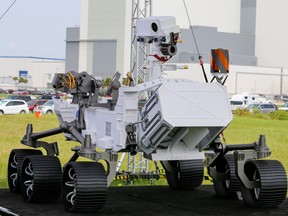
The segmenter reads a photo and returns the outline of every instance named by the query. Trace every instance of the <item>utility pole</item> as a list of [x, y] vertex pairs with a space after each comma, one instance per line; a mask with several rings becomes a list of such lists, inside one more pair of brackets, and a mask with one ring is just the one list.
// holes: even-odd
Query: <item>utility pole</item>
[[282, 98], [283, 94], [283, 67], [281, 68], [280, 81], [280, 98]]

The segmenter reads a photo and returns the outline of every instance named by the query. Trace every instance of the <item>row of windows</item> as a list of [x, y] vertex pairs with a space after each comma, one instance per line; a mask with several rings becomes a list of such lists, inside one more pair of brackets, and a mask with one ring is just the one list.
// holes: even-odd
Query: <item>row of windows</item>
[[274, 105], [272, 104], [262, 104], [261, 103], [260, 108], [274, 108]]
[[7, 103], [6, 106], [12, 106], [25, 105], [25, 103], [21, 101], [11, 101]]

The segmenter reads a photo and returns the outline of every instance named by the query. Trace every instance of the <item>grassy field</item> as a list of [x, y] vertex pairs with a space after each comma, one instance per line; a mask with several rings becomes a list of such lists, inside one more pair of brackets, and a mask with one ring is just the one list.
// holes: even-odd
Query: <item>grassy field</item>
[[[230, 144], [251, 143], [258, 140], [260, 134], [265, 134], [266, 136], [267, 143], [272, 151], [271, 159], [276, 159], [280, 161], [284, 164], [286, 170], [288, 170], [288, 149], [285, 148], [288, 143], [288, 136], [287, 132], [288, 120], [277, 120], [266, 117], [257, 116], [255, 117], [244, 115], [242, 116], [236, 116], [226, 130], [225, 129], [224, 135], [226, 142]], [[43, 115], [37, 120], [33, 114], [28, 114], [26, 115], [4, 115], [0, 116], [0, 131], [1, 143], [0, 150], [1, 154], [0, 161], [0, 188], [7, 188], [7, 162], [11, 149], [18, 148], [25, 148], [25, 146], [20, 144], [20, 141], [24, 134], [28, 123], [32, 123], [35, 132], [49, 129], [60, 126], [55, 115]], [[59, 157], [63, 166], [68, 161], [72, 154], [70, 149], [78, 143], [72, 142], [67, 142], [62, 134], [54, 136], [45, 139], [46, 141], [51, 142], [57, 141], [59, 145], [60, 153]], [[120, 170], [126, 169], [128, 164], [124, 162]], [[160, 184], [163, 184], [163, 181], [159, 181]]]

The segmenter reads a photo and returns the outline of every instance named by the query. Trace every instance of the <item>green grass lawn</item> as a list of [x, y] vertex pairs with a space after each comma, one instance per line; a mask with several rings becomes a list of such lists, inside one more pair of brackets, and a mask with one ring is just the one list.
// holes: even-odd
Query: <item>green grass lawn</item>
[[[288, 151], [285, 146], [288, 145], [288, 136], [287, 132], [288, 122], [287, 120], [277, 120], [265, 117], [257, 118], [245, 115], [241, 117], [236, 116], [224, 132], [224, 136], [227, 143], [232, 144], [251, 143], [258, 140], [260, 134], [265, 134], [266, 136], [267, 143], [272, 151], [272, 154], [269, 158], [278, 160], [284, 164], [286, 170], [288, 170]], [[0, 115], [0, 131], [1, 143], [0, 150], [1, 154], [0, 161], [0, 188], [7, 188], [7, 162], [11, 150], [17, 148], [25, 148], [26, 146], [20, 144], [21, 139], [25, 133], [26, 127], [28, 123], [33, 123], [34, 132], [46, 130], [60, 126], [55, 115], [44, 115], [37, 119], [35, 118], [34, 114], [27, 114], [25, 115]], [[45, 141], [52, 142], [57, 141], [59, 145], [60, 153], [59, 157], [63, 166], [69, 160], [73, 152], [70, 149], [76, 145], [76, 142], [67, 142], [62, 133], [51, 137], [45, 138]], [[152, 184], [165, 184], [165, 180], [160, 180], [156, 182], [153, 180]], [[127, 160], [121, 164], [123, 164], [120, 170], [127, 168]], [[114, 185], [123, 184], [119, 181], [112, 184]]]
[[267, 143], [269, 147], [273, 154], [268, 159], [276, 159], [280, 161], [284, 165], [286, 170], [288, 170], [288, 149], [286, 149], [288, 142], [288, 132], [287, 134], [288, 120], [281, 120], [261, 119], [246, 117], [235, 117], [231, 123], [228, 127], [224, 132], [225, 139], [227, 143], [232, 144], [250, 143], [258, 140], [260, 134], [265, 134]]

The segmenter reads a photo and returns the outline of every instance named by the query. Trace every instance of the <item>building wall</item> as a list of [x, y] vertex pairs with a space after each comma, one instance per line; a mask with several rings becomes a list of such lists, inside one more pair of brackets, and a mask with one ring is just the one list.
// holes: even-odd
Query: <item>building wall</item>
[[[224, 32], [239, 33], [240, 25], [240, 10], [241, 0], [185, 0], [186, 4], [189, 15], [191, 21], [191, 25], [208, 26], [217, 26], [219, 31]], [[175, 16], [177, 24], [182, 28], [186, 28], [186, 29], [190, 26], [184, 6], [183, 1], [167, 0], [153, 0], [153, 15], [158, 16], [166, 16], [168, 15]]]
[[[95, 50], [95, 45], [97, 48], [97, 43], [112, 41], [113, 44], [116, 40], [116, 51], [115, 63], [113, 58], [110, 59], [111, 65], [115, 64], [115, 70], [113, 74], [117, 71], [121, 73], [125, 73], [129, 71], [130, 59], [130, 42], [131, 11], [132, 3], [125, 0], [99, 0], [97, 1], [91, 0], [81, 1], [81, 16], [80, 39], [79, 66], [79, 71], [86, 71], [91, 74], [94, 74], [94, 55], [98, 55], [106, 50]], [[110, 60], [106, 56], [105, 61]]]
[[[193, 30], [197, 43], [200, 54], [203, 58], [204, 62], [208, 63], [210, 60], [210, 53], [211, 49], [215, 49], [219, 48], [228, 49], [230, 54], [230, 63], [238, 65], [248, 65], [253, 66], [257, 65], [257, 59], [255, 55], [255, 35], [251, 34], [238, 34], [232, 33], [218, 32], [216, 27], [193, 26]], [[195, 62], [199, 62], [198, 57], [197, 49], [191, 33], [191, 29], [181, 29], [181, 38], [183, 42], [180, 44], [178, 44], [178, 52], [174, 58], [173, 57], [173, 62], [188, 63]]]
[[79, 65], [79, 47], [80, 31], [80, 27], [71, 27], [66, 29], [66, 51], [65, 60], [66, 58], [65, 67], [65, 72], [72, 71], [78, 71]]
[[[252, 32], [253, 25], [255, 24], [256, 46], [255, 50], [257, 58], [257, 64], [261, 66], [280, 67], [284, 67], [288, 68], [288, 43], [286, 42], [288, 37], [288, 29], [286, 23], [288, 16], [287, 10], [288, 6], [288, 1], [286, 0], [269, 1], [261, 0], [216, 0], [204, 0], [200, 1], [196, 0], [186, 0], [186, 4], [188, 9], [189, 15], [192, 25], [211, 26], [216, 26], [220, 32], [240, 33], [247, 33]], [[153, 15], [174, 15], [178, 24], [182, 28], [188, 28], [189, 24], [182, 1], [175, 6], [175, 0], [155, 0], [153, 3]], [[256, 5], [256, 15], [254, 12], [253, 5]], [[252, 20], [255, 16], [257, 21]]]
[[[16, 89], [21, 88], [36, 88], [40, 89], [47, 88], [52, 81], [55, 73], [64, 73], [65, 61], [58, 59], [52, 59], [33, 57], [0, 57], [0, 86], [4, 88], [12, 88]], [[20, 70], [24, 71], [28, 71], [28, 76], [24, 78], [28, 79], [28, 84], [23, 84], [15, 85], [15, 82], [13, 81], [13, 77], [19, 77], [19, 72]]]
[[255, 36], [256, 28], [256, 0], [241, 0], [241, 4], [240, 25], [240, 33], [245, 34], [254, 34]]
[[[214, 1], [208, 0], [200, 1], [192, 0], [186, 2], [191, 20], [193, 25], [204, 25], [202, 26], [193, 26], [201, 55], [204, 57], [204, 61], [208, 63], [210, 58], [210, 50], [213, 48], [226, 48], [230, 50], [230, 76], [227, 82], [227, 87], [230, 94], [239, 93], [245, 91], [253, 93], [262, 93], [270, 95], [275, 94], [287, 94], [287, 68], [286, 53], [286, 46], [288, 43], [275, 43], [273, 42], [285, 41], [288, 37], [284, 30], [283, 26], [277, 24], [283, 14], [285, 13], [283, 5], [288, 4], [282, 0], [278, 0], [282, 3], [267, 2], [252, 0], [224, 0]], [[129, 70], [130, 56], [130, 28], [131, 2], [122, 0], [115, 1], [111, 0], [81, 0], [81, 25], [79, 43], [79, 71], [87, 71], [92, 74], [94, 73], [95, 64], [93, 63], [95, 56], [95, 42], [112, 41], [116, 41], [117, 45], [116, 50], [116, 70], [124, 74]], [[186, 29], [189, 25], [182, 2], [176, 8], [174, 0], [160, 0], [153, 2], [153, 15], [171, 15], [176, 17], [177, 22], [182, 28], [186, 26], [182, 31], [183, 44], [179, 44], [178, 55], [173, 57], [172, 61], [177, 62], [198, 62], [198, 56], [196, 48], [189, 29]], [[203, 81], [203, 76], [198, 64], [191, 64], [192, 69], [191, 73], [186, 71], [169, 72], [169, 75], [178, 76], [196, 76]], [[275, 17], [267, 16], [268, 8], [275, 11], [279, 11]], [[255, 67], [257, 64], [263, 66], [274, 66], [272, 67]], [[206, 70], [210, 71], [209, 65], [205, 64]], [[206, 26], [218, 26], [216, 27], [204, 27]], [[285, 75], [280, 76], [281, 72]]]
[[[275, 95], [288, 94], [288, 68], [268, 67], [246, 66], [230, 65], [229, 72], [230, 70], [229, 76], [225, 84], [230, 95], [242, 93], [246, 92], [251, 93], [255, 93], [264, 94], [271, 98]], [[175, 71], [165, 71], [166, 77], [175, 78], [183, 78], [201, 82], [205, 82], [202, 70], [199, 64], [184, 64], [190, 69], [182, 70], [184, 69], [179, 69]], [[212, 75], [210, 75], [210, 64], [203, 64], [209, 81], [212, 79]]]
[[[79, 45], [79, 66], [77, 69], [77, 64], [73, 63], [76, 56], [66, 55], [66, 68], [70, 70], [82, 71], [86, 71], [91, 74], [106, 76], [112, 73], [101, 70], [100, 74], [95, 62], [95, 58], [102, 57], [98, 61], [103, 63], [98, 68], [107, 68], [104, 70], [111, 70], [115, 64], [116, 71], [126, 74], [130, 66], [130, 45], [132, 2], [121, 0], [117, 1], [109, 0], [100, 0], [96, 1], [90, 0], [81, 0], [81, 19]], [[257, 65], [257, 57], [255, 57], [255, 35], [251, 33], [249, 34], [241, 34], [222, 32], [218, 32], [217, 27], [193, 26], [200, 52], [205, 62], [209, 63], [210, 57], [210, 50], [214, 48], [225, 48], [230, 50], [230, 61], [232, 64], [245, 65]], [[235, 29], [234, 32], [239, 32], [241, 23], [241, 28], [243, 32], [250, 30], [255, 32], [255, 25], [256, 9], [255, 0], [252, 0], [253, 4], [246, 0], [238, 0], [232, 3], [226, 0], [221, 0], [219, 4], [229, 6], [229, 13], [233, 12], [233, 16], [227, 16], [227, 10], [223, 15], [215, 14], [215, 19], [221, 19], [221, 23], [233, 20]], [[172, 58], [174, 62], [191, 62], [191, 58], [198, 63], [198, 54], [191, 34], [190, 29], [182, 29], [182, 34], [183, 44], [179, 44], [177, 57]], [[174, 4], [170, 5], [167, 1], [153, 1], [153, 15], [175, 15], [178, 21], [179, 15], [180, 8], [183, 14], [184, 9], [183, 5], [172, 12], [168, 9]], [[97, 42], [104, 42], [108, 40], [116, 40], [116, 63], [113, 58], [109, 59], [111, 67], [103, 66], [107, 61], [107, 50], [100, 50], [96, 53]], [[77, 49], [77, 43], [71, 43], [69, 39], [74, 33], [70, 32], [66, 39], [67, 43], [66, 53]], [[200, 11], [203, 6], [207, 7], [207, 3], [211, 6], [215, 4], [210, 1], [196, 6]], [[159, 4], [166, 8], [165, 14], [161, 14], [161, 7], [156, 6]], [[187, 8], [191, 9], [191, 2], [187, 2]], [[248, 18], [254, 18], [247, 23]], [[189, 11], [194, 16], [192, 12], [195, 8]], [[211, 12], [209, 17], [214, 17]], [[99, 55], [101, 51], [103, 55]], [[114, 56], [113, 52], [110, 56]], [[67, 32], [72, 30], [67, 29]]]
[[256, 16], [257, 20], [256, 25], [256, 54], [259, 60], [258, 64], [260, 65], [267, 66], [288, 67], [288, 45], [287, 41], [288, 35], [288, 30], [286, 22], [288, 18], [287, 8], [288, 8], [288, 0], [267, 1], [263, 1], [257, 0], [257, 12]]

